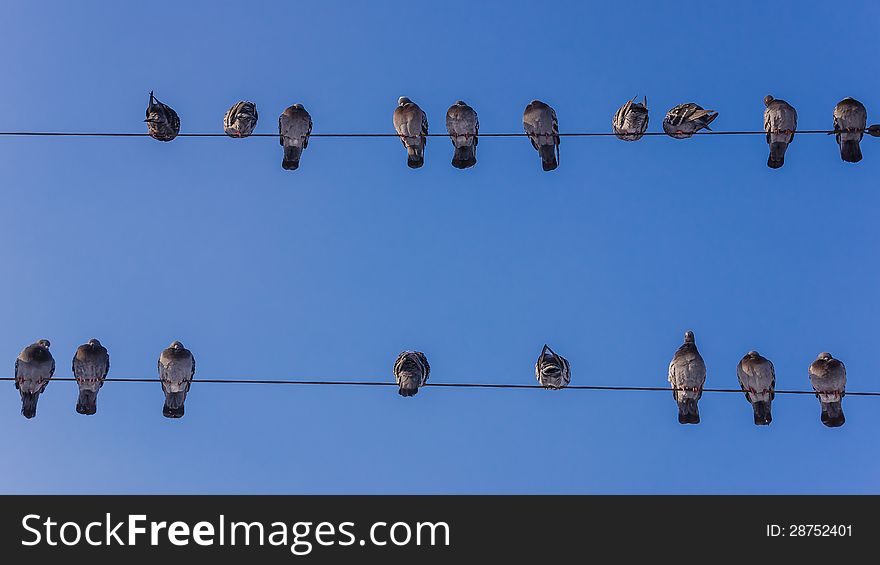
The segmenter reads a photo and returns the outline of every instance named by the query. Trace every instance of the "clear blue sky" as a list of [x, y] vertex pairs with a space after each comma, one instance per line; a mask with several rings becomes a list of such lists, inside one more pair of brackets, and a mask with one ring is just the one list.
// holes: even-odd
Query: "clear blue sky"
[[[283, 171], [277, 139], [0, 139], [4, 215], [0, 227], [0, 355], [10, 376], [19, 349], [41, 337], [51, 339], [59, 376], [68, 376], [75, 346], [98, 336], [112, 353], [111, 377], [155, 377], [158, 354], [178, 338], [197, 356], [197, 378], [389, 379], [399, 350], [426, 351], [435, 382], [534, 383], [533, 364], [545, 341], [572, 362], [572, 384], [666, 385], [666, 368], [686, 329], [693, 329], [708, 367], [708, 387], [736, 387], [735, 364], [751, 348], [774, 360], [779, 388], [808, 388], [807, 365], [824, 349], [846, 362], [850, 390], [880, 390], [878, 233], [880, 140], [865, 138], [859, 165], [843, 164], [831, 136], [796, 137], [782, 170], [768, 170], [763, 137], [700, 137], [688, 140], [562, 139], [560, 169], [544, 174], [536, 153], [524, 138], [481, 140], [474, 170], [454, 170], [448, 139], [430, 139], [424, 169], [410, 170], [398, 139], [312, 139], [297, 172]], [[443, 132], [446, 107], [461, 98], [478, 110], [483, 132], [520, 131], [523, 107], [537, 97], [555, 107], [562, 131], [609, 130], [612, 112], [633, 95], [647, 95], [653, 132], [670, 106], [691, 100], [720, 112], [715, 130], [759, 129], [768, 92], [796, 106], [801, 128], [830, 128], [835, 102], [852, 95], [867, 105], [870, 123], [880, 122], [880, 84], [876, 72], [876, 2], [820, 7], [797, 2], [554, 3], [264, 2], [245, 8], [240, 2], [10, 3], [4, 13], [1, 130], [140, 131], [150, 89], [180, 113], [183, 132], [221, 131], [224, 110], [241, 98], [258, 103], [260, 132], [277, 132], [277, 115], [298, 101], [313, 115], [315, 132], [389, 132], [396, 99], [406, 94], [426, 109], [433, 132]], [[37, 419], [25, 421], [12, 382], [0, 396], [0, 493], [880, 493], [880, 403], [870, 398], [847, 397], [843, 429], [825, 429], [814, 396], [776, 397], [772, 426], [758, 428], [742, 395], [704, 394], [700, 426], [680, 426], [671, 393], [427, 389], [406, 400], [390, 388], [224, 386], [194, 383], [182, 421], [163, 419], [160, 384], [105, 384], [93, 418], [75, 414], [76, 385], [54, 381], [40, 400]]]

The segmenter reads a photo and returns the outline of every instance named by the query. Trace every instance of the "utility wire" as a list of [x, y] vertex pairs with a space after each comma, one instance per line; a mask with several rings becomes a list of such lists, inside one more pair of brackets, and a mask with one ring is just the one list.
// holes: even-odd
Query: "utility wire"
[[[338, 381], [316, 380], [279, 380], [257, 379], [209, 379], [195, 378], [193, 383], [224, 384], [278, 385], [352, 386], [389, 386], [398, 387], [397, 383], [390, 381]], [[451, 388], [516, 389], [524, 389], [541, 390], [545, 387], [538, 385], [492, 383], [426, 383], [424, 387]], [[601, 391], [647, 392], [660, 392], [669, 393], [676, 389], [668, 387], [619, 386], [583, 385], [571, 385], [563, 388], [573, 390]], [[107, 378], [104, 382], [139, 383], [156, 383], [161, 382], [158, 378]], [[703, 392], [716, 393], [727, 393], [744, 394], [742, 389], [703, 388]], [[810, 395], [816, 395], [815, 391], [799, 390], [774, 390], [775, 394]], [[846, 391], [845, 396], [863, 396], [880, 397], [880, 392]], [[76, 382], [76, 378], [68, 377], [53, 377], [51, 381]], [[0, 381], [15, 381], [14, 377], [0, 377]]]
[[[78, 132], [50, 132], [10, 131], [0, 133], [0, 137], [149, 137], [148, 133]], [[342, 138], [377, 138], [386, 137], [399, 138], [404, 136], [394, 133], [311, 133], [309, 137]], [[692, 135], [767, 135], [766, 131], [698, 131]], [[618, 135], [612, 132], [571, 132], [555, 134], [561, 137], [613, 137]], [[224, 133], [179, 133], [176, 137], [210, 137], [233, 138]], [[527, 133], [479, 133], [477, 137], [528, 137]], [[798, 130], [792, 133], [804, 135], [811, 134], [822, 134], [829, 135], [842, 132], [831, 130]], [[279, 138], [279, 133], [252, 133], [249, 137], [264, 137]], [[642, 136], [667, 136], [666, 132], [644, 132]], [[450, 137], [449, 133], [427, 133], [425, 137]], [[870, 128], [864, 128], [863, 132], [868, 133]], [[859, 131], [850, 129], [850, 133]]]

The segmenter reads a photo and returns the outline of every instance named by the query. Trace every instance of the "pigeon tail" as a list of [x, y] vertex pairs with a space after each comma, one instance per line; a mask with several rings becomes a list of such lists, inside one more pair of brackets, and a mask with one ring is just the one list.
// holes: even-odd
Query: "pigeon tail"
[[410, 168], [416, 169], [422, 167], [424, 163], [424, 155], [423, 148], [410, 145], [407, 148], [408, 158], [407, 163]]
[[85, 390], [80, 390], [76, 408], [77, 413], [85, 415], [94, 415], [97, 409], [96, 405], [97, 397], [97, 391]]
[[453, 166], [459, 169], [465, 169], [476, 165], [475, 148], [471, 146], [456, 147], [452, 161]]
[[678, 402], [679, 414], [678, 418], [680, 424], [700, 424], [700, 418], [696, 399], [684, 399]]
[[772, 422], [771, 407], [771, 403], [768, 401], [757, 401], [753, 404], [754, 414], [754, 421], [755, 425], [768, 425]]
[[166, 396], [163, 408], [163, 415], [168, 418], [181, 418], [184, 414], [184, 404], [186, 397], [186, 391], [180, 391], [178, 392], [166, 392], [165, 396]]
[[859, 141], [853, 140], [848, 141], [842, 141], [840, 147], [840, 152], [842, 161], [854, 163], [859, 162], [862, 158]]
[[788, 144], [783, 142], [775, 142], [770, 144], [770, 154], [768, 158], [768, 167], [775, 169], [778, 169], [784, 165], [784, 157]]
[[21, 399], [22, 403], [21, 414], [28, 419], [34, 418], [36, 415], [37, 404], [40, 392], [29, 393], [31, 392], [21, 392]]
[[821, 420], [824, 425], [828, 427], [840, 427], [845, 423], [845, 419], [841, 401], [834, 402], [821, 402]]
[[399, 390], [399, 395], [405, 397], [410, 397], [415, 396], [418, 392], [418, 388], [404, 388], [402, 386]]
[[541, 145], [539, 151], [542, 161], [542, 166], [544, 171], [551, 171], [557, 169], [558, 163], [556, 156], [554, 145]]
[[302, 152], [302, 148], [291, 145], [284, 147], [284, 155], [282, 163], [283, 170], [295, 170], [299, 167], [300, 159]]

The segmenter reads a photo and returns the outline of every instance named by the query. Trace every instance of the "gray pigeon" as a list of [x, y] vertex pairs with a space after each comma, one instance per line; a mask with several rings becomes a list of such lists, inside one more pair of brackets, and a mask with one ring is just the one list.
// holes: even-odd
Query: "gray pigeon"
[[428, 123], [426, 115], [419, 106], [408, 98], [404, 96], [399, 98], [397, 107], [393, 113], [393, 124], [397, 133], [408, 153], [408, 166], [413, 169], [420, 168], [424, 163], [424, 153], [427, 141]]
[[626, 103], [618, 109], [613, 118], [612, 123], [613, 131], [619, 139], [626, 141], [635, 141], [641, 139], [648, 126], [649, 118], [645, 96], [642, 103], [636, 102], [634, 98]]
[[79, 395], [76, 407], [76, 411], [80, 414], [89, 415], [95, 414], [97, 409], [96, 402], [98, 393], [109, 371], [110, 361], [108, 352], [102, 345], [99, 340], [92, 338], [87, 343], [78, 347], [72, 361], [72, 371], [79, 388]]
[[416, 351], [405, 351], [400, 353], [394, 365], [394, 374], [396, 382], [399, 387], [399, 395], [406, 397], [415, 396], [419, 388], [425, 385], [430, 373], [430, 367], [424, 353]]
[[711, 130], [708, 125], [717, 118], [718, 114], [715, 110], [706, 110], [694, 103], [687, 103], [676, 106], [669, 110], [663, 122], [663, 129], [670, 136], [677, 139], [691, 138], [693, 134], [704, 128]]
[[537, 380], [544, 388], [551, 389], [560, 389], [569, 385], [571, 377], [570, 372], [570, 365], [568, 360], [552, 351], [550, 347], [545, 344], [537, 360], [535, 367], [535, 372]]
[[160, 141], [171, 141], [179, 134], [180, 128], [180, 120], [176, 112], [170, 107], [160, 102], [156, 99], [151, 90], [149, 103], [146, 112], [146, 119], [144, 120], [147, 124], [148, 130], [148, 134], [153, 138]]
[[678, 405], [679, 413], [678, 419], [680, 424], [700, 424], [700, 418], [698, 408], [698, 402], [701, 397], [703, 386], [706, 380], [706, 367], [695, 343], [694, 333], [690, 330], [685, 333], [684, 342], [675, 353], [668, 369], [668, 379], [673, 389], [673, 396]]
[[747, 400], [753, 407], [755, 425], [768, 425], [772, 422], [771, 405], [775, 395], [775, 370], [772, 362], [762, 356], [756, 351], [750, 351], [739, 361], [736, 370], [738, 380]]
[[543, 171], [551, 171], [557, 168], [559, 163], [559, 149], [560, 141], [557, 116], [553, 108], [539, 100], [534, 100], [526, 106], [523, 116], [523, 123], [525, 132], [528, 136], [534, 148], [539, 152], [542, 162]]
[[258, 115], [255, 103], [248, 101], [239, 101], [230, 108], [226, 113], [224, 117], [224, 131], [228, 136], [236, 138], [241, 138], [250, 136], [255, 128], [258, 120]]
[[764, 114], [764, 126], [767, 142], [771, 148], [767, 163], [770, 168], [776, 169], [783, 166], [786, 149], [793, 139], [797, 128], [797, 111], [784, 100], [775, 99], [770, 94], [764, 98], [765, 109]]
[[843, 161], [855, 163], [862, 159], [860, 144], [867, 122], [867, 114], [865, 106], [860, 102], [850, 97], [839, 101], [834, 110], [834, 129], [840, 149], [840, 154]]
[[838, 427], [843, 425], [845, 421], [842, 405], [842, 399], [845, 394], [846, 376], [845, 366], [841, 361], [834, 359], [830, 353], [823, 351], [809, 367], [809, 376], [811, 384], [821, 404], [821, 422], [828, 427]]
[[476, 111], [463, 101], [459, 100], [448, 109], [446, 116], [446, 127], [455, 150], [451, 165], [462, 170], [476, 165], [476, 147], [478, 143], [479, 120]]
[[195, 371], [195, 360], [190, 351], [186, 349], [180, 341], [174, 341], [169, 347], [162, 351], [158, 363], [159, 376], [165, 396], [165, 401], [163, 409], [163, 416], [170, 418], [181, 418], [184, 414], [184, 405]]
[[22, 403], [21, 414], [28, 419], [35, 417], [39, 395], [44, 391], [55, 370], [55, 362], [49, 350], [50, 342], [44, 338], [22, 349], [15, 362], [15, 387], [19, 390]]
[[286, 170], [296, 170], [299, 166], [302, 151], [307, 148], [309, 138], [312, 128], [312, 121], [311, 117], [302, 104], [294, 104], [283, 111], [279, 118], [279, 127], [280, 143], [284, 150], [282, 166]]

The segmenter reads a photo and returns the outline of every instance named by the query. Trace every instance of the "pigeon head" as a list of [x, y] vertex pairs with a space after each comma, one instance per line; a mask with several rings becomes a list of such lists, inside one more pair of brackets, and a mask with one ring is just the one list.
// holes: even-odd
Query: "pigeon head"
[[685, 332], [684, 337], [684, 342], [687, 343], [695, 343], [695, 336], [693, 331], [689, 330]]
[[829, 352], [822, 352], [817, 356], [817, 360], [823, 360], [828, 361], [834, 358], [832, 356]]
[[175, 341], [171, 343], [170, 348], [179, 350], [184, 348], [183, 344], [179, 341], [175, 340]]
[[41, 339], [35, 343], [45, 348], [49, 348], [50, 346], [50, 341], [46, 339]]
[[100, 341], [94, 337], [87, 342], [89, 346], [100, 346], [102, 345]]
[[774, 97], [773, 96], [768, 94], [769, 95], [765, 96], [764, 101], [765, 106], [769, 106], [769, 105], [774, 99]]
[[411, 103], [411, 101], [408, 97], [404, 96], [401, 96], [398, 101], [398, 105], [401, 106]]

